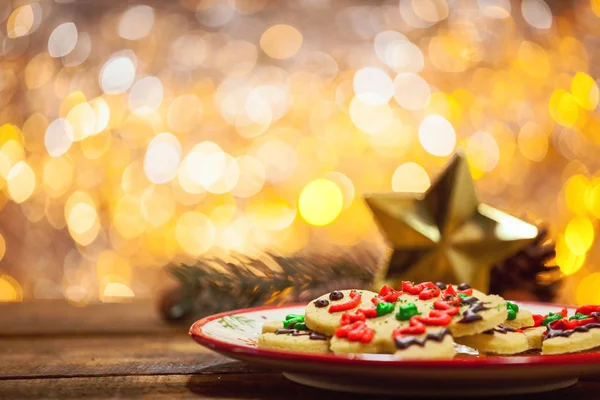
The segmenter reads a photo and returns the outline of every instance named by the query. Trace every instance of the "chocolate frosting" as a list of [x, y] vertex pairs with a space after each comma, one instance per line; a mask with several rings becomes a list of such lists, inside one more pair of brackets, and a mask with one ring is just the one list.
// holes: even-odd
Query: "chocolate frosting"
[[447, 328], [443, 328], [437, 332], [429, 333], [423, 338], [418, 338], [414, 336], [399, 336], [395, 338], [395, 343], [397, 348], [403, 350], [413, 345], [417, 345], [424, 348], [425, 343], [430, 340], [441, 342], [445, 336], [450, 334], [450, 332]]
[[[592, 329], [600, 328], [600, 323], [591, 323], [584, 325], [576, 327], [571, 330], [552, 329], [553, 321], [547, 325], [547, 330], [545, 334], [545, 340], [550, 339], [556, 337], [567, 337], [571, 336], [574, 332], [587, 332]], [[589, 315], [594, 318], [598, 321], [600, 321], [600, 312], [594, 312]]]
[[329, 301], [326, 299], [319, 299], [314, 302], [315, 307], [320, 308], [326, 307], [329, 305]]
[[466, 290], [472, 288], [466, 283], [462, 283], [457, 286], [458, 291], [459, 290]]
[[491, 335], [495, 332], [503, 334], [505, 334], [508, 332], [516, 332], [516, 330], [510, 327], [504, 326], [505, 325], [500, 325], [494, 328], [483, 332], [485, 334]]
[[484, 319], [478, 312], [488, 309], [481, 300], [472, 305], [465, 311], [463, 313], [463, 318], [457, 322], [462, 323], [469, 323]]
[[329, 299], [333, 301], [339, 300], [343, 298], [344, 298], [344, 294], [340, 291], [337, 290], [333, 291], [332, 291], [329, 296]]
[[473, 296], [467, 296], [465, 297], [461, 297], [461, 304], [473, 305], [479, 301], [479, 299]]
[[304, 330], [290, 329], [277, 329], [274, 334], [290, 334], [293, 336], [309, 336], [309, 339], [314, 340], [325, 340], [328, 338], [327, 337], [323, 335], [316, 332]]

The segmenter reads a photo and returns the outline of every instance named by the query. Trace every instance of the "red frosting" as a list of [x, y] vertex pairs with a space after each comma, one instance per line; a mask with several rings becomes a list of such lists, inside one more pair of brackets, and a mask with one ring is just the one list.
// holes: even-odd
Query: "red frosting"
[[372, 328], [368, 327], [364, 321], [357, 321], [350, 324], [346, 325], [336, 329], [335, 334], [338, 337], [342, 338], [346, 337], [351, 341], [359, 341], [363, 343], [370, 343], [374, 335], [374, 332]]
[[359, 305], [361, 300], [361, 294], [356, 291], [351, 291], [349, 295], [351, 299], [347, 302], [343, 303], [334, 304], [329, 307], [328, 312], [331, 313], [345, 311], [352, 309]]

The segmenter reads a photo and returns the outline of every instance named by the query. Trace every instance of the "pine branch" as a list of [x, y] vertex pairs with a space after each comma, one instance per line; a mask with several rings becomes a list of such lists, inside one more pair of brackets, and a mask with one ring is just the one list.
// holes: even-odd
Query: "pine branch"
[[345, 251], [302, 254], [287, 257], [268, 252], [255, 259], [241, 254], [230, 254], [228, 260], [218, 257], [199, 259], [194, 265], [169, 265], [168, 270], [179, 283], [177, 287], [164, 295], [161, 302], [161, 311], [165, 319], [172, 321], [187, 321], [206, 315], [230, 309], [249, 307], [265, 304], [276, 304], [286, 302], [307, 301], [328, 291], [339, 289], [366, 287], [372, 280], [378, 256], [371, 246], [362, 245]]

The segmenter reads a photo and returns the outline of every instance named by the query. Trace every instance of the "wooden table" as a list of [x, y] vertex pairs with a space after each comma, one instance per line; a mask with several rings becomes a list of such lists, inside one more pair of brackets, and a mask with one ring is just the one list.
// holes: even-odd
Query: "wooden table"
[[[384, 397], [336, 393], [303, 387], [288, 381], [278, 372], [258, 368], [220, 356], [197, 345], [189, 338], [186, 327], [169, 326], [161, 321], [150, 303], [140, 302], [125, 304], [101, 304], [78, 308], [62, 302], [53, 301], [0, 305], [0, 399], [72, 399], [76, 398], [125, 399], [195, 399], [199, 398], [230, 399], [344, 399], [376, 399]], [[505, 397], [512, 399], [545, 400], [562, 398], [577, 399], [600, 399], [600, 376], [597, 381], [580, 382], [573, 387], [549, 394]]]

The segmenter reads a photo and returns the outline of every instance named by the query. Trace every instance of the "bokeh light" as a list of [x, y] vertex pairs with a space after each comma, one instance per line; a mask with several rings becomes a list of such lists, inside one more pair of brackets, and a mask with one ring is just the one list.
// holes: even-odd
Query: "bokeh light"
[[268, 28], [262, 35], [260, 39], [260, 45], [264, 52], [269, 56], [276, 59], [286, 59], [291, 57], [298, 52], [302, 44], [303, 38], [301, 33], [294, 27], [290, 25], [274, 25]]
[[343, 205], [343, 195], [340, 187], [330, 180], [326, 179], [317, 179], [307, 184], [301, 191], [298, 201], [298, 206], [301, 216], [309, 223], [317, 226], [326, 225], [332, 222], [338, 216], [342, 209]]
[[120, 36], [125, 39], [132, 40], [138, 40], [147, 36], [150, 32], [154, 23], [154, 11], [152, 7], [144, 5], [130, 7], [126, 12], [123, 13], [119, 22], [118, 31]]
[[423, 167], [416, 163], [412, 162], [407, 162], [397, 167], [393, 174], [391, 184], [393, 192], [421, 193], [426, 191], [431, 184], [429, 176]]
[[117, 94], [122, 93], [129, 89], [134, 80], [136, 71], [134, 63], [129, 57], [122, 56], [118, 56], [111, 59], [102, 67], [100, 74], [100, 86], [105, 93], [110, 94]]
[[53, 30], [48, 40], [48, 52], [51, 57], [63, 57], [70, 53], [75, 47], [78, 37], [78, 32], [74, 23], [68, 22], [60, 25]]
[[289, 255], [297, 251], [327, 250], [331, 245], [380, 249], [384, 243], [362, 198], [363, 193], [384, 192], [423, 193], [456, 150], [466, 154], [482, 200], [526, 220], [544, 222], [556, 244], [556, 261], [566, 279], [560, 302], [599, 301], [588, 293], [598, 283], [600, 188], [597, 160], [600, 143], [598, 48], [600, 1], [567, 2], [491, 0], [452, 2], [445, 0], [395, 0], [374, 3], [201, 0], [186, 0], [159, 7], [141, 2], [119, 5], [70, 2], [12, 1], [2, 9], [4, 28], [0, 49], [0, 212], [0, 299], [62, 298], [79, 307], [94, 301], [121, 301], [158, 294], [161, 265], [191, 263], [198, 257], [227, 257], [230, 251], [253, 256], [268, 251]]
[[456, 143], [456, 136], [454, 128], [447, 119], [439, 115], [430, 115], [425, 117], [419, 126], [418, 134], [420, 143], [427, 152], [435, 156], [439, 156], [441, 157], [450, 155], [454, 150]]

